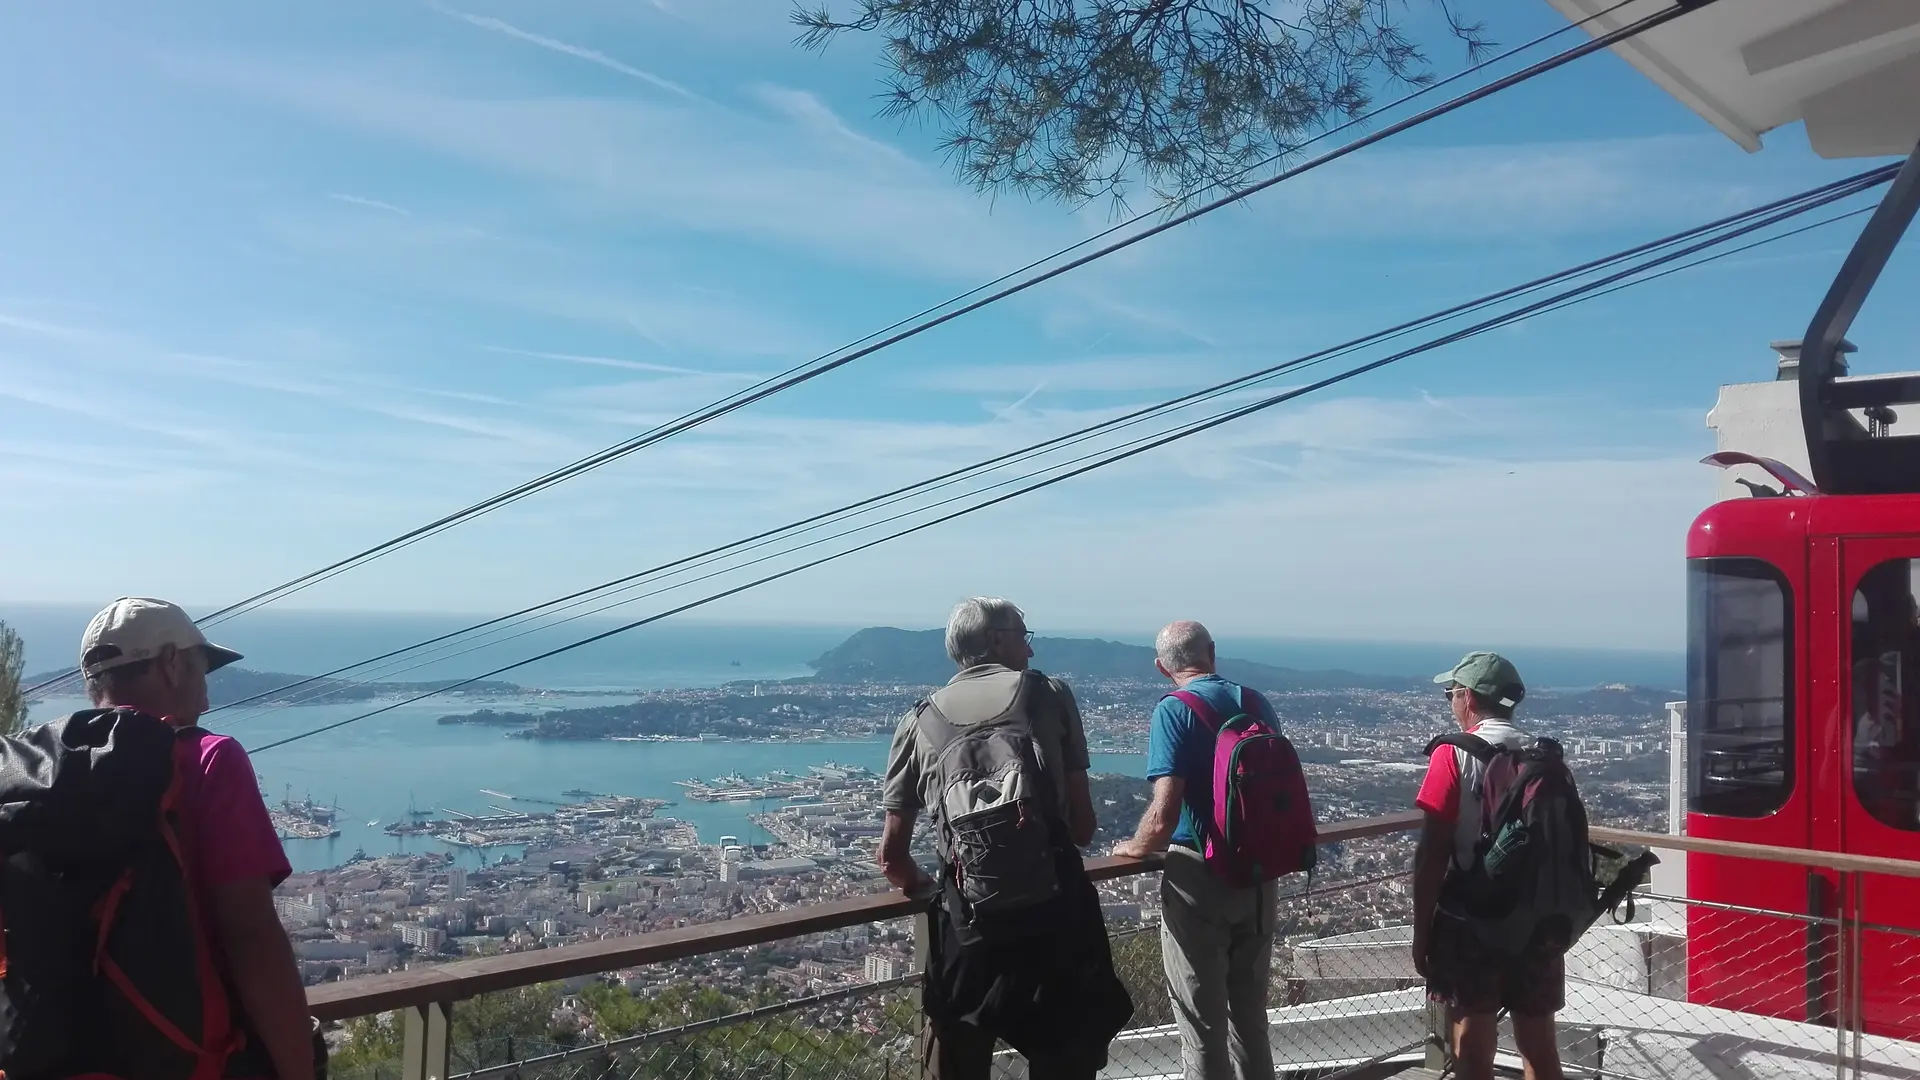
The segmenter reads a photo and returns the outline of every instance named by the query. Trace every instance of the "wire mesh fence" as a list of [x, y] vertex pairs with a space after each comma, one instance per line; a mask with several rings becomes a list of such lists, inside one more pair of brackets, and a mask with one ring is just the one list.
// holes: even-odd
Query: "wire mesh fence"
[[[1633, 919], [1607, 919], [1587, 932], [1565, 957], [1567, 1003], [1557, 1016], [1561, 1054], [1567, 1073], [1632, 1080], [1738, 1075], [1764, 1077], [1915, 1077], [1920, 1070], [1920, 935], [1913, 928], [1920, 911], [1908, 905], [1898, 926], [1863, 923], [1855, 916], [1861, 911], [1836, 888], [1826, 903], [1816, 880], [1810, 909], [1841, 912], [1819, 916], [1777, 908], [1709, 902], [1648, 892], [1638, 897]], [[1502, 1031], [1501, 1050], [1519, 1063], [1510, 1031]]]
[[[515, 1056], [515, 1049], [499, 1040], [481, 1041], [455, 1051], [454, 1074], [472, 1077], [521, 1077], [527, 1080], [664, 1080], [878, 1080], [916, 1076], [918, 1012], [909, 978], [802, 996], [597, 1041], [573, 1040], [573, 1045], [550, 1045], [541, 1052]], [[724, 1006], [710, 997], [705, 1004], [714, 1011]]]
[[1858, 1074], [1910, 1077], [1920, 1073], [1920, 880], [1876, 874], [1854, 874], [1844, 884], [1860, 917], [1853, 925], [1841, 928], [1841, 937], [1855, 963], [1842, 966], [1842, 996], [1852, 1035], [1846, 1051], [1855, 1063]]
[[[645, 999], [605, 982], [569, 994], [557, 986], [527, 987], [474, 999], [454, 1008], [450, 1072], [455, 1077], [536, 1080], [884, 1080], [917, 1076], [917, 1042], [920, 1026], [914, 976], [771, 1001], [750, 1002], [694, 988]], [[329, 1075], [346, 1080], [400, 1080], [399, 1039], [386, 1048], [342, 1041]]]
[[[1835, 915], [1815, 916], [1771, 906], [1719, 904], [1643, 892], [1630, 919], [1607, 919], [1587, 932], [1566, 957], [1566, 1003], [1557, 1020], [1567, 1074], [1625, 1080], [1743, 1077], [1917, 1080], [1920, 1067], [1920, 882], [1831, 874]], [[635, 1080], [652, 1077], [776, 1080], [902, 1080], [919, 1075], [922, 1022], [902, 922], [872, 936], [894, 952], [852, 975], [853, 962], [777, 970], [785, 979], [742, 980], [737, 973], [750, 954], [706, 958], [699, 975], [663, 970], [624, 973], [628, 981], [522, 988], [461, 1003], [453, 1009], [453, 1075], [541, 1080]], [[1311, 883], [1289, 880], [1282, 891], [1267, 986], [1267, 1034], [1279, 1072], [1309, 1077], [1413, 1062], [1423, 1054], [1436, 1025], [1411, 953], [1410, 839], [1389, 835], [1330, 850]], [[1182, 1045], [1163, 961], [1169, 944], [1158, 921], [1159, 884], [1148, 877], [1104, 884], [1115, 967], [1135, 1003], [1132, 1020], [1109, 1049], [1108, 1080], [1180, 1075]], [[335, 1078], [398, 1080], [398, 1026], [378, 1018], [360, 1018], [336, 1034]], [[1025, 1076], [1023, 1061], [1002, 1047], [995, 1075]], [[1506, 1064], [1517, 1065], [1509, 1032], [1502, 1035]]]
[[[654, 971], [622, 985], [610, 979], [518, 988], [461, 1002], [452, 1010], [452, 1075], [568, 1080], [662, 1077], [830, 1080], [918, 1076], [921, 1025], [914, 975], [832, 986], [834, 978], [849, 979], [850, 961], [806, 973], [790, 966], [784, 985], [740, 976], [757, 954], [742, 953], [704, 958], [700, 974], [682, 978]], [[1405, 937], [1381, 929], [1406, 922], [1409, 905], [1404, 872], [1384, 869], [1397, 854], [1391, 837], [1330, 846], [1315, 877], [1283, 889], [1271, 969], [1269, 1004], [1305, 1008], [1295, 1035], [1309, 1035], [1317, 1003], [1370, 990], [1404, 988], [1413, 977]], [[1157, 883], [1152, 877], [1110, 884], [1108, 899], [1127, 898], [1139, 909], [1117, 916], [1111, 940], [1116, 969], [1136, 1005], [1128, 1029], [1113, 1043], [1107, 1077], [1178, 1074], [1180, 1042], [1164, 972]], [[401, 1027], [391, 1016], [357, 1018], [335, 1033], [332, 1076], [344, 1080], [400, 1080]], [[1371, 1033], [1363, 1025], [1326, 1029], [1320, 1042], [1293, 1040], [1316, 1060], [1359, 1060], [1381, 1053], [1372, 1035], [1417, 1038], [1419, 1025], [1402, 1017]], [[900, 926], [869, 935], [893, 950], [876, 965], [883, 975], [909, 966], [899, 948]], [[995, 1068], [1004, 1075], [1020, 1075], [1023, 1062], [1003, 1046]], [[802, 941], [788, 955], [806, 952]]]

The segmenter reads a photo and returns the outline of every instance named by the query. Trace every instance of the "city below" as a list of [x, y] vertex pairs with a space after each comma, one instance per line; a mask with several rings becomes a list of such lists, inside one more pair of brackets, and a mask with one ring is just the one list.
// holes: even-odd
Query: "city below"
[[[277, 904], [309, 983], [346, 979], [448, 960], [625, 936], [884, 890], [874, 859], [882, 822], [881, 777], [869, 768], [830, 761], [823, 745], [819, 761], [802, 768], [682, 779], [677, 785], [688, 802], [747, 804], [758, 843], [727, 835], [706, 838], [662, 799], [582, 790], [519, 793], [474, 785], [471, 806], [411, 807], [405, 819], [379, 823], [389, 836], [430, 838], [449, 850], [355, 857], [341, 866], [293, 875], [277, 889]], [[804, 682], [647, 692], [628, 705], [531, 713], [480, 711], [441, 717], [441, 724], [497, 726], [514, 738], [739, 741], [876, 738], [930, 689], [926, 684]], [[1319, 817], [1325, 822], [1407, 809], [1424, 767], [1418, 750], [1449, 722], [1441, 696], [1404, 679], [1381, 685], [1266, 690], [1306, 765]], [[1664, 831], [1668, 782], [1664, 703], [1673, 693], [1612, 686], [1576, 693], [1542, 691], [1528, 698], [1520, 720], [1566, 744], [1595, 822]], [[757, 950], [613, 973], [629, 989], [644, 993], [682, 979], [743, 996], [774, 985], [806, 993], [886, 979], [910, 970], [911, 948], [902, 928], [873, 927], [816, 935]], [[1091, 745], [1099, 753], [1140, 754], [1144, 749], [1149, 715], [1168, 685], [1137, 678], [1072, 677]], [[1405, 904], [1404, 883], [1389, 882], [1379, 888], [1335, 890], [1291, 931], [1312, 936], [1375, 925], [1382, 910]], [[1141, 776], [1095, 772], [1096, 853], [1132, 832], [1149, 787]], [[1370, 840], [1363, 853], [1330, 851], [1321, 871], [1332, 881], [1401, 869], [1411, 858], [1411, 837]], [[1108, 922], [1117, 929], [1157, 921], [1158, 890], [1148, 878], [1101, 885]], [[283, 836], [325, 835], [343, 810], [288, 794], [272, 807]], [[933, 861], [924, 820], [914, 843], [924, 864]], [[457, 850], [481, 849], [478, 869], [454, 864]]]

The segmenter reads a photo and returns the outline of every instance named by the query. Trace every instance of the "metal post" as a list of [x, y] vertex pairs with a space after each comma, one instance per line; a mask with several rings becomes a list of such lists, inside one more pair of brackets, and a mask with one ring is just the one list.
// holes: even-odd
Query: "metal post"
[[451, 1021], [451, 1003], [434, 1002], [423, 1006], [415, 1006], [402, 1011], [403, 1043], [402, 1080], [445, 1080], [449, 1073]]
[[1806, 1021], [1814, 1025], [1831, 1025], [1838, 1031], [1845, 1030], [1838, 1011], [1843, 1007], [1845, 982], [1843, 930], [1844, 926], [1845, 899], [1833, 895], [1844, 882], [1830, 883], [1822, 870], [1808, 868], [1807, 875], [1809, 920], [1806, 925], [1805, 972]]
[[1451, 1037], [1451, 1026], [1448, 1021], [1447, 1009], [1444, 1005], [1429, 999], [1427, 1005], [1428, 1038], [1426, 1045], [1424, 1067], [1435, 1074], [1444, 1073], [1449, 1065], [1452, 1050]]
[[1847, 1033], [1852, 1020], [1852, 971], [1857, 958], [1853, 940], [1848, 930], [1851, 907], [1851, 875], [1842, 871], [1836, 878], [1837, 900], [1833, 907], [1835, 921], [1833, 939], [1837, 955], [1837, 985], [1835, 997], [1833, 1024], [1836, 1033], [1835, 1056], [1835, 1080], [1846, 1080], [1847, 1062]]
[[1845, 1080], [1850, 1069], [1856, 1080], [1860, 1075], [1864, 1021], [1864, 938], [1863, 875], [1858, 871], [1844, 871], [1839, 874], [1840, 901], [1837, 910], [1836, 938], [1840, 953], [1838, 997], [1836, 1023], [1836, 1056], [1835, 1071], [1837, 1080]]
[[922, 995], [930, 961], [933, 930], [930, 909], [912, 917], [911, 923], [913, 930], [913, 967], [922, 977], [919, 983], [915, 984], [911, 992], [912, 999], [917, 1006], [922, 1003]]
[[1865, 914], [1864, 899], [1865, 875], [1855, 870], [1851, 876], [1854, 914], [1852, 937], [1854, 959], [1852, 1006], [1852, 1059], [1854, 1080], [1859, 1080], [1862, 1066], [1862, 1044], [1864, 1029], [1864, 933], [1863, 926]]
[[933, 928], [931, 912], [927, 910], [912, 917], [914, 957], [914, 968], [922, 976], [910, 990], [910, 998], [919, 1017], [920, 1027], [916, 1041], [919, 1050], [920, 1064], [919, 1077], [932, 1079], [937, 1073], [935, 1058], [937, 1051], [931, 1026], [927, 1020], [924, 1007], [924, 989], [931, 974], [929, 970], [931, 956]]

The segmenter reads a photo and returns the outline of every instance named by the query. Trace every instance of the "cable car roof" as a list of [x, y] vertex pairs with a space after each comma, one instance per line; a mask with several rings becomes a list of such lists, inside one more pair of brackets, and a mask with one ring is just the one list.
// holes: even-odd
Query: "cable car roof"
[[[1826, 158], [1907, 155], [1920, 140], [1920, 0], [1719, 0], [1612, 47], [1621, 57], [1746, 149], [1758, 151], [1763, 133], [1798, 120], [1804, 121], [1813, 150]], [[1636, 0], [1602, 16], [1617, 0], [1547, 0], [1558, 12], [1599, 36], [1671, 5], [1675, 0]]]

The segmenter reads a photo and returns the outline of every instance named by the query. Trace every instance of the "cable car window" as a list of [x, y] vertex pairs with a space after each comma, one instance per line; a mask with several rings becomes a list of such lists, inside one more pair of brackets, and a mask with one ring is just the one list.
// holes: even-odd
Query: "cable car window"
[[1905, 830], [1920, 830], [1920, 693], [1915, 693], [1916, 665], [1920, 652], [1916, 647], [1916, 575], [1920, 573], [1920, 560], [1898, 559], [1880, 563], [1862, 577], [1852, 602], [1852, 718], [1855, 793], [1864, 809], [1880, 822]]
[[1761, 817], [1780, 809], [1790, 796], [1794, 780], [1792, 681], [1792, 625], [1789, 590], [1783, 576], [1770, 563], [1750, 558], [1689, 559], [1688, 753], [1689, 759], [1688, 803], [1690, 811], [1717, 816]]

